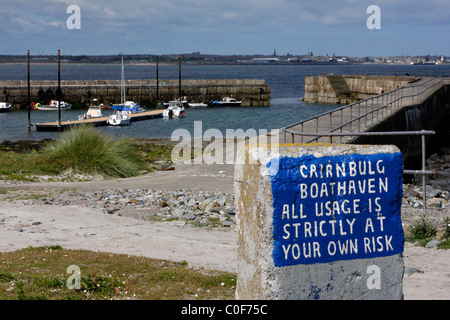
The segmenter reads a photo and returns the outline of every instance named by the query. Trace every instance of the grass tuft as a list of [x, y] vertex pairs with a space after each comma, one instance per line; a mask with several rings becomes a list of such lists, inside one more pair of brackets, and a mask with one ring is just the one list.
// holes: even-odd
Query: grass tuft
[[424, 241], [430, 239], [432, 239], [437, 233], [437, 228], [434, 226], [429, 222], [427, 220], [425, 215], [423, 215], [420, 222], [418, 222], [415, 224], [408, 227], [408, 230], [409, 234], [406, 238], [406, 240], [411, 242], [420, 241]]
[[74, 127], [62, 134], [58, 140], [49, 143], [35, 156], [35, 164], [43, 173], [52, 174], [59, 174], [70, 169], [80, 173], [96, 174], [100, 174], [108, 177], [121, 178], [129, 177], [138, 175], [140, 171], [146, 169], [146, 165], [135, 146], [125, 139], [120, 139], [114, 140], [105, 134], [88, 125], [84, 125]]
[[0, 180], [35, 181], [58, 179], [60, 181], [66, 181], [91, 179], [88, 176], [102, 176], [106, 178], [127, 178], [154, 171], [167, 166], [171, 164], [171, 153], [173, 146], [169, 143], [151, 142], [146, 139], [114, 139], [91, 125], [84, 125], [71, 128], [60, 135], [57, 140], [44, 140], [37, 142], [30, 142], [31, 146], [28, 146], [26, 141], [16, 143], [0, 144]]

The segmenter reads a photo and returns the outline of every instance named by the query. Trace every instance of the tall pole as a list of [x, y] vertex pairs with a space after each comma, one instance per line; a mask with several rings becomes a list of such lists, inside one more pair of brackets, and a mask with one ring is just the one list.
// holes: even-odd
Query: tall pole
[[156, 56], [156, 87], [157, 95], [156, 93], [157, 103], [157, 109], [159, 109], [159, 56]]
[[61, 94], [60, 77], [60, 50], [58, 50], [58, 122], [59, 132], [61, 129]]
[[31, 109], [31, 102], [30, 83], [30, 53], [28, 49], [27, 51], [27, 77], [28, 95], [28, 101], [27, 99], [28, 107], [28, 132], [32, 131], [31, 130], [31, 113], [30, 115]]
[[126, 96], [125, 81], [124, 68], [123, 55], [122, 58], [121, 75], [121, 104], [124, 105], [126, 101]]
[[181, 86], [181, 54], [179, 57], [179, 95], [180, 99], [182, 99]]

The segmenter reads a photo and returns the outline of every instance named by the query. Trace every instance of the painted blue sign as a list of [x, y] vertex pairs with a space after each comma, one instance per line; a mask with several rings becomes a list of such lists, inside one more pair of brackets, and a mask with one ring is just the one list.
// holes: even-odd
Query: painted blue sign
[[356, 154], [333, 156], [328, 156], [317, 158], [311, 155], [305, 155], [301, 157], [282, 157], [278, 160], [278, 169], [271, 177], [273, 204], [274, 248], [273, 252], [275, 267], [281, 267], [291, 265], [325, 263], [341, 260], [366, 259], [393, 255], [402, 253], [404, 237], [401, 221], [401, 207], [403, 162], [401, 153], [387, 153], [383, 154], [364, 155]]

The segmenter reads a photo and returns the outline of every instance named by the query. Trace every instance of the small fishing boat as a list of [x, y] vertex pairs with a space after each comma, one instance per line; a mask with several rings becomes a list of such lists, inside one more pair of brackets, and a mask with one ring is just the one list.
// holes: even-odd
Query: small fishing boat
[[235, 106], [239, 106], [243, 103], [242, 102], [230, 97], [225, 97], [220, 101], [216, 100], [210, 102], [212, 106], [219, 106], [224, 107]]
[[192, 102], [188, 103], [188, 106], [191, 108], [201, 108], [208, 107], [208, 104], [202, 103], [190, 103]]
[[9, 103], [5, 102], [0, 102], [0, 113], [3, 113], [10, 112], [11, 108], [11, 105]]
[[94, 99], [87, 112], [87, 113], [84, 114], [78, 117], [79, 120], [89, 119], [98, 118], [102, 117], [101, 105], [98, 104], [98, 100], [96, 99]]
[[125, 111], [130, 111], [131, 113], [135, 113], [144, 112], [145, 110], [146, 109], [133, 101], [126, 101], [125, 103], [117, 105], [113, 105], [109, 108], [112, 110]]
[[181, 97], [183, 98], [177, 98], [169, 102], [160, 102], [160, 106], [165, 107], [163, 108], [168, 108], [171, 102], [176, 102], [181, 103], [184, 108], [189, 107], [189, 104], [186, 97]]
[[146, 109], [133, 101], [126, 101], [124, 105], [124, 108], [120, 111], [128, 111], [132, 113], [144, 112], [145, 110]]
[[130, 116], [131, 112], [129, 111], [117, 111], [117, 112], [109, 116], [108, 120], [107, 121], [109, 125], [114, 126], [123, 126], [130, 125], [131, 123], [131, 118]]
[[72, 106], [72, 105], [66, 102], [62, 101], [61, 100], [60, 108], [59, 107], [59, 102], [56, 100], [51, 100], [50, 104], [48, 105], [41, 105], [36, 108], [37, 110], [48, 111], [52, 111], [59, 110], [59, 108], [61, 111], [66, 110], [70, 110]]
[[175, 100], [174, 101], [170, 101], [169, 104], [168, 108], [163, 111], [163, 117], [164, 119], [175, 118], [181, 118], [185, 116], [185, 109], [183, 103], [183, 102]]
[[127, 102], [126, 97], [125, 79], [123, 57], [122, 59], [122, 63], [121, 84], [121, 103], [119, 104], [112, 104], [110, 107], [111, 110], [125, 111], [129, 111], [132, 113], [144, 112], [145, 108], [137, 104], [133, 101], [128, 101]]

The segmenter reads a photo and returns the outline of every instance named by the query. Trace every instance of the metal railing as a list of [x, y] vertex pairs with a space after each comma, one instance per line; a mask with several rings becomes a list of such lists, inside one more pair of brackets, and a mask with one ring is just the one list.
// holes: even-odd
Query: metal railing
[[422, 175], [423, 201], [423, 209], [426, 210], [426, 175], [435, 175], [436, 171], [427, 170], [426, 165], [426, 142], [425, 135], [434, 135], [436, 131], [421, 130], [423, 131], [409, 131], [387, 132], [349, 132], [333, 133], [329, 132], [323, 133], [303, 133], [304, 135], [309, 136], [324, 136], [328, 137], [337, 136], [395, 136], [421, 136], [422, 152], [422, 166], [421, 170], [403, 170], [403, 174], [407, 174], [414, 175], [418, 174]]
[[[318, 115], [283, 128], [285, 141], [287, 141], [286, 134], [289, 133], [292, 135], [292, 142], [294, 142], [294, 136], [297, 135], [301, 136], [301, 143], [317, 142], [321, 135], [317, 135], [314, 139], [304, 141], [303, 137], [312, 135], [303, 133], [319, 132], [319, 123], [322, 127], [327, 126], [330, 133], [337, 132], [353, 131], [360, 132], [366, 130], [371, 126], [377, 123], [388, 115], [392, 114], [397, 111], [403, 106], [416, 104], [422, 101], [446, 83], [450, 83], [449, 79], [439, 78], [432, 78], [426, 80], [419, 84], [406, 86], [363, 100]], [[342, 138], [339, 142], [342, 143]]]
[[434, 65], [417, 67], [408, 65], [396, 66], [390, 66], [385, 65], [381, 67], [365, 67], [362, 65], [347, 65], [339, 64], [341, 65], [327, 66], [322, 65], [320, 72], [323, 75], [346, 75], [354, 73], [359, 75], [378, 76], [388, 76], [411, 77], [450, 77], [450, 72], [449, 65], [442, 65], [437, 67]]

